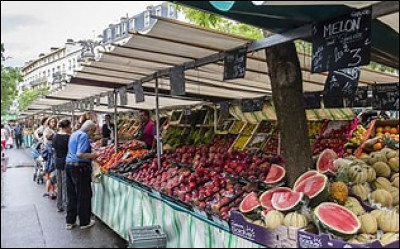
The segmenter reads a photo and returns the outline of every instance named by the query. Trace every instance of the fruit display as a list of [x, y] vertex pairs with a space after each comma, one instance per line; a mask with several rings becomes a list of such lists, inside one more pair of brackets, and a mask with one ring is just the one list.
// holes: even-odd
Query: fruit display
[[246, 147], [246, 150], [261, 150], [267, 140], [269, 135], [267, 134], [255, 134], [248, 143]]
[[271, 136], [268, 139], [264, 147], [263, 152], [266, 154], [276, 155], [280, 155], [280, 132], [279, 130], [275, 130]]
[[350, 155], [352, 155], [358, 147], [359, 148], [364, 142], [364, 141], [367, 137], [368, 132], [366, 128], [365, 129], [362, 125], [358, 125], [356, 130], [354, 131], [352, 136], [348, 143], [345, 145], [346, 149], [346, 152]]
[[249, 136], [253, 135], [254, 132], [257, 127], [257, 125], [255, 124], [247, 123], [244, 127], [241, 132], [242, 135]]
[[123, 120], [118, 126], [118, 135], [120, 139], [133, 139], [133, 138], [137, 132], [141, 125], [141, 123], [137, 121], [133, 120]]
[[344, 149], [349, 139], [349, 134], [352, 134], [352, 122], [342, 121], [331, 121], [327, 126], [322, 135], [317, 139], [315, 143], [312, 147], [312, 151], [314, 155], [318, 155], [327, 149], [333, 149], [340, 157], [345, 153]]
[[395, 140], [395, 141], [399, 142], [399, 126], [397, 123], [397, 126], [392, 126], [388, 125], [384, 126], [377, 126], [375, 130], [375, 137], [378, 138], [384, 139], [388, 137]]
[[271, 134], [274, 129], [275, 129], [276, 125], [274, 122], [263, 120], [259, 125], [256, 131], [257, 134]]
[[237, 120], [237, 122], [236, 120], [230, 129], [229, 132], [231, 134], [239, 134], [243, 128], [246, 124], [244, 121]]
[[309, 121], [308, 123], [308, 127], [309, 135], [310, 145], [313, 145], [318, 137], [321, 133], [325, 123], [324, 121]]

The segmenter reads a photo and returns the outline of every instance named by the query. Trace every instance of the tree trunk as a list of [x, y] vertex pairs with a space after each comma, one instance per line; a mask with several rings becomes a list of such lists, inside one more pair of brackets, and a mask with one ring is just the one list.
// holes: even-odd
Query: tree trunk
[[294, 43], [290, 42], [272, 47], [266, 49], [266, 53], [268, 68], [272, 86], [273, 99], [281, 132], [281, 143], [286, 167], [288, 184], [292, 187], [299, 176], [307, 171], [313, 164], [312, 156], [308, 136], [308, 129], [305, 110], [305, 105], [303, 95], [303, 88], [302, 75], [299, 61]]

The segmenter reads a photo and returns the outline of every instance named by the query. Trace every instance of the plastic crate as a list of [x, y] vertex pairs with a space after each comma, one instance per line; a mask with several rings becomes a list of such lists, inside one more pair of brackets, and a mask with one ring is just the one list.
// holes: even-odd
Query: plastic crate
[[128, 248], [166, 248], [167, 241], [167, 237], [165, 233], [162, 231], [160, 226], [152, 226], [148, 227], [139, 227], [131, 228], [129, 231], [129, 244]]

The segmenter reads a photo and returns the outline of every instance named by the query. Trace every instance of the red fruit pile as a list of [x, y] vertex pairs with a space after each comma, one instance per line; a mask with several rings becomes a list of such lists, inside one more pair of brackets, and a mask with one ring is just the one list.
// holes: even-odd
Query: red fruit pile
[[321, 153], [326, 149], [330, 149], [334, 150], [337, 154], [342, 154], [344, 150], [344, 145], [348, 142], [348, 138], [347, 136], [349, 132], [351, 129], [351, 124], [349, 123], [345, 123], [347, 124], [343, 124], [340, 128], [334, 129], [333, 129], [325, 134], [321, 135], [317, 140], [312, 149], [313, 155], [317, 155]]

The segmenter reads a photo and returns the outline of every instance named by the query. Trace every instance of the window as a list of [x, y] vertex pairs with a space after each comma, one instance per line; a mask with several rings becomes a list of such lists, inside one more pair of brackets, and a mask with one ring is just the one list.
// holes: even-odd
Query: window
[[68, 62], [68, 66], [69, 64], [68, 68], [69, 72], [72, 68], [72, 63], [71, 58]]
[[127, 34], [128, 28], [128, 24], [129, 23], [126, 22], [122, 23], [122, 35], [123, 35]]
[[110, 41], [112, 40], [112, 31], [109, 27], [109, 29], [107, 29], [107, 40]]
[[146, 11], [144, 15], [144, 24], [145, 28], [149, 26], [150, 26], [150, 12], [148, 11]]
[[117, 26], [116, 26], [115, 30], [115, 34], [116, 38], [120, 37], [121, 33], [121, 30], [119, 25]]
[[134, 31], [135, 29], [135, 19], [130, 19], [129, 22], [129, 29], [130, 31]]
[[156, 8], [156, 13], [154, 13], [158, 16], [162, 16], [162, 7], [160, 6]]

